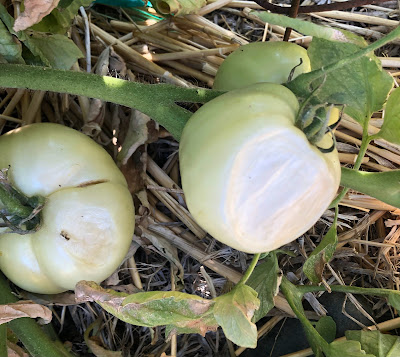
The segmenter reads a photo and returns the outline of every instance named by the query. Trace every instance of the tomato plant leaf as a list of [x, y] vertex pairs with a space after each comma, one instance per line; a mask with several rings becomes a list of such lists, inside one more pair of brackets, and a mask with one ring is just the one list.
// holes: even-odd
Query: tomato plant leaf
[[46, 32], [54, 34], [65, 34], [71, 25], [71, 22], [78, 13], [80, 6], [86, 7], [90, 5], [94, 1], [90, 0], [74, 0], [68, 2], [64, 1], [60, 1], [57, 7], [50, 14], [46, 16], [37, 24], [31, 27], [33, 30], [41, 32]]
[[38, 32], [33, 32], [23, 42], [36, 57], [40, 58], [44, 65], [57, 69], [69, 70], [78, 58], [84, 57], [81, 51], [74, 43], [74, 42], [63, 35], [56, 34], [52, 35], [43, 34]]
[[375, 355], [377, 357], [395, 357], [400, 356], [400, 337], [392, 335], [384, 334], [379, 331], [346, 331], [345, 335], [346, 335], [347, 340], [352, 340], [360, 342], [362, 349], [367, 353]]
[[[364, 125], [365, 120], [370, 118], [373, 112], [380, 110], [385, 102], [389, 92], [393, 85], [393, 79], [387, 72], [383, 71], [380, 62], [376, 56], [370, 55], [351, 62], [351, 63], [325, 75], [318, 84], [314, 82], [314, 86], [322, 85], [320, 89], [316, 91], [315, 96], [319, 103], [330, 103], [346, 105], [345, 111], [352, 117], [360, 123]], [[308, 52], [313, 70], [319, 69], [325, 67], [330, 64], [337, 62], [359, 51], [360, 47], [351, 43], [341, 43], [315, 38], [309, 46]], [[370, 83], [374, 83], [373, 87]]]
[[254, 15], [258, 17], [262, 20], [268, 23], [285, 27], [290, 27], [306, 35], [321, 38], [332, 41], [348, 42], [353, 43], [361, 47], [366, 46], [367, 42], [362, 37], [358, 36], [351, 32], [344, 30], [340, 30], [325, 26], [321, 26], [308, 21], [300, 20], [277, 14], [266, 12], [251, 11], [251, 15]]
[[215, 319], [222, 328], [226, 337], [239, 346], [251, 348], [255, 348], [257, 344], [257, 328], [255, 324], [251, 322], [255, 310], [259, 308], [260, 303], [257, 297], [257, 292], [249, 286], [241, 284], [239, 284], [230, 292], [224, 295], [215, 298], [214, 315]]
[[102, 288], [94, 282], [81, 281], [77, 285], [75, 291], [77, 300], [81, 302], [86, 301], [94, 301], [107, 311], [121, 320], [134, 325], [150, 327], [165, 325], [172, 325], [172, 327], [176, 327], [179, 332], [193, 332], [205, 334], [208, 330], [215, 330], [218, 324], [212, 316], [214, 301], [204, 299], [198, 296], [174, 291], [166, 291], [144, 292], [129, 295]]
[[260, 303], [260, 307], [254, 312], [254, 322], [258, 321], [266, 315], [274, 306], [274, 298], [277, 294], [279, 290], [280, 280], [279, 275], [280, 271], [276, 254], [272, 253], [269, 253], [264, 262], [258, 265], [254, 270], [246, 284], [253, 288], [257, 292]]
[[400, 170], [395, 170], [384, 172], [368, 172], [358, 171], [342, 167], [341, 172], [341, 185], [373, 197], [382, 201], [395, 207], [400, 208]]
[[0, 4], [0, 57], [3, 58], [6, 63], [24, 64], [25, 63], [22, 57], [22, 48], [21, 44], [18, 40], [13, 37], [9, 30], [12, 26], [13, 22], [13, 18], [8, 13], [5, 7]]
[[303, 266], [303, 270], [306, 275], [310, 280], [312, 282], [316, 284], [320, 283], [323, 271], [326, 263], [330, 261], [336, 249], [337, 243], [337, 229], [336, 231], [337, 216], [335, 215], [334, 221], [327, 233], [323, 238], [319, 245], [315, 248], [306, 261]]
[[400, 87], [394, 90], [389, 97], [385, 108], [384, 121], [381, 130], [377, 133], [377, 137], [382, 138], [388, 141], [396, 144], [400, 144]]
[[315, 328], [320, 335], [329, 343], [333, 342], [336, 336], [336, 324], [332, 317], [328, 316], [322, 316], [318, 321], [315, 326]]
[[342, 341], [335, 341], [330, 344], [324, 351], [325, 357], [378, 357], [372, 354], [366, 354], [362, 348], [360, 342], [356, 341], [340, 340]]
[[399, 293], [396, 291], [390, 291], [388, 297], [388, 301], [391, 306], [398, 310], [400, 310], [400, 293]]

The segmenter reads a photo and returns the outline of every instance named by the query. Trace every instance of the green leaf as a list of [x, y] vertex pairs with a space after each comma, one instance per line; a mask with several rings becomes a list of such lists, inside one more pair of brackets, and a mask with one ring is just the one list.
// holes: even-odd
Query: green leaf
[[332, 342], [329, 346], [324, 352], [326, 357], [378, 357], [372, 354], [366, 354], [364, 350], [362, 350], [360, 342], [356, 341], [340, 340], [342, 341], [336, 341]]
[[36, 32], [32, 32], [23, 42], [35, 56], [39, 57], [40, 59], [45, 65], [56, 69], [69, 70], [79, 57], [80, 59], [83, 55], [79, 48], [75, 45], [73, 41], [67, 38], [66, 36], [57, 34], [53, 35], [48, 35]]
[[324, 316], [320, 318], [316, 324], [315, 328], [320, 335], [329, 343], [333, 342], [335, 340], [336, 334], [336, 324], [332, 317], [328, 316]]
[[80, 6], [88, 6], [94, 1], [90, 0], [74, 0], [72, 1], [60, 1], [59, 5], [48, 15], [43, 18], [39, 23], [31, 27], [31, 29], [41, 32], [48, 32], [54, 34], [65, 34], [70, 27], [73, 19], [78, 13]]
[[351, 32], [344, 30], [340, 30], [325, 26], [318, 25], [311, 22], [292, 18], [282, 15], [266, 12], [251, 11], [251, 14], [256, 16], [268, 23], [285, 27], [290, 27], [306, 35], [312, 36], [315, 38], [322, 38], [331, 41], [350, 42], [362, 47], [366, 46], [367, 42], [362, 37], [358, 36]]
[[[3, 58], [6, 63], [24, 64], [25, 63], [22, 57], [22, 48], [21, 43], [10, 34], [4, 23], [0, 19], [0, 57]], [[0, 5], [0, 10], [1, 12], [4, 8]]]
[[388, 141], [396, 144], [400, 144], [400, 87], [394, 90], [389, 97], [385, 108], [384, 121], [381, 130], [378, 132], [377, 137], [382, 138]]
[[257, 297], [257, 293], [250, 286], [239, 284], [232, 291], [215, 299], [214, 314], [215, 319], [222, 328], [226, 337], [239, 346], [251, 348], [255, 348], [257, 344], [257, 328], [255, 324], [251, 322], [255, 310], [259, 308], [260, 303]]
[[[319, 103], [329, 103], [346, 105], [345, 112], [362, 124], [371, 116], [373, 112], [380, 110], [385, 102], [389, 92], [393, 85], [393, 79], [387, 72], [382, 70], [380, 62], [376, 56], [375, 55], [365, 56], [326, 75], [322, 82], [314, 83], [314, 87], [321, 85], [322, 87], [317, 91], [315, 95]], [[344, 43], [329, 41], [322, 39], [314, 38], [309, 47], [308, 52], [313, 70], [319, 69], [328, 65], [339, 61], [359, 51], [360, 47], [351, 43]]]
[[257, 292], [260, 303], [260, 308], [254, 312], [254, 322], [258, 321], [266, 315], [274, 306], [274, 297], [278, 294], [280, 281], [279, 276], [280, 271], [276, 254], [270, 252], [265, 261], [257, 266], [246, 283]]
[[386, 334], [383, 334], [379, 331], [346, 331], [346, 336], [347, 340], [354, 340], [360, 342], [362, 349], [367, 353], [375, 355], [377, 357], [395, 357], [400, 356], [400, 337]]
[[320, 283], [322, 279], [322, 274], [326, 263], [330, 261], [335, 251], [338, 242], [337, 235], [337, 224], [336, 226], [337, 218], [336, 214], [334, 221], [327, 233], [319, 244], [310, 255], [306, 261], [303, 266], [303, 270], [305, 274], [310, 280], [312, 282], [316, 284]]
[[397, 310], [399, 310], [400, 312], [400, 292], [391, 290], [393, 291], [391, 291], [389, 292], [388, 299], [389, 304]]
[[209, 330], [216, 330], [218, 325], [212, 315], [213, 311], [214, 301], [204, 299], [198, 296], [174, 291], [162, 291], [138, 293], [130, 295], [103, 288], [93, 282], [80, 281], [75, 288], [75, 293], [78, 301], [94, 301], [107, 311], [121, 320], [134, 325], [150, 327], [165, 325], [171, 325], [170, 328], [175, 328], [180, 332], [192, 332], [205, 334]]
[[395, 170], [384, 172], [369, 172], [357, 171], [342, 167], [341, 172], [341, 186], [347, 187], [370, 196], [375, 198], [395, 207], [400, 208], [400, 170]]

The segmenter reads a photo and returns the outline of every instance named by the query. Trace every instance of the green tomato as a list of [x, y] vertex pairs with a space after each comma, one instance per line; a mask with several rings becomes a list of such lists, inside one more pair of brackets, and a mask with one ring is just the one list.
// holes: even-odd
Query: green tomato
[[[180, 146], [180, 164], [183, 188], [188, 208], [196, 221], [216, 239], [236, 249], [250, 253], [267, 252], [278, 248], [294, 240], [311, 228], [327, 208], [336, 194], [340, 181], [340, 166], [337, 150], [325, 155], [317, 148], [310, 144], [303, 132], [293, 125], [299, 108], [298, 100], [292, 92], [282, 85], [271, 83], [259, 83], [228, 92], [207, 103], [192, 116], [183, 130]], [[319, 145], [328, 148], [332, 143], [332, 137], [327, 134]]]
[[99, 282], [110, 276], [123, 260], [129, 248], [133, 236], [134, 224], [134, 209], [133, 202], [124, 177], [107, 152], [87, 136], [72, 129], [56, 124], [42, 123], [27, 126], [14, 130], [0, 137], [0, 168], [9, 168], [8, 177], [15, 188], [27, 196], [40, 195], [46, 198], [45, 204], [41, 214], [41, 223], [39, 229], [35, 232], [23, 235], [8, 232], [5, 228], [0, 235], [0, 268], [9, 279], [22, 288], [31, 292], [51, 294], [73, 289], [79, 280], [87, 280]]
[[303, 73], [311, 71], [311, 67], [309, 58], [305, 49], [293, 43], [283, 42], [257, 42], [242, 46], [229, 55], [220, 66], [216, 75], [213, 88], [217, 90], [229, 91], [255, 83], [262, 82], [269, 82], [281, 84], [287, 82], [292, 69], [296, 67], [294, 71], [293, 78]]

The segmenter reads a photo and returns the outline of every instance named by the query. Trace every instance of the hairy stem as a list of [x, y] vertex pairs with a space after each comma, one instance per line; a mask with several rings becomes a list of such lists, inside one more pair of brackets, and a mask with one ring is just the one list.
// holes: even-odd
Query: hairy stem
[[[62, 345], [56, 346], [58, 345], [45, 334], [40, 326], [33, 319], [27, 318], [18, 318], [8, 323], [9, 328], [14, 332], [25, 347], [33, 357], [73, 357]], [[11, 290], [6, 281], [3, 275], [0, 274], [0, 304], [5, 304], [17, 302], [18, 298], [12, 294]]]
[[150, 85], [109, 77], [105, 77], [81, 72], [65, 71], [33, 66], [21, 65], [3, 65], [0, 74], [0, 86], [10, 88], [26, 88], [37, 90], [50, 91], [90, 97], [134, 108], [149, 116], [163, 126], [179, 141], [185, 123], [193, 113], [177, 105], [176, 102], [204, 103], [218, 96], [224, 92], [199, 88], [195, 89], [183, 88], [171, 85], [163, 84]]

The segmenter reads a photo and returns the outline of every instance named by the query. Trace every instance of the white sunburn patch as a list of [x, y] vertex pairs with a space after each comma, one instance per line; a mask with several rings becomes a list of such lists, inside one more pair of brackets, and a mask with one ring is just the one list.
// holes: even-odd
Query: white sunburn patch
[[231, 172], [226, 189], [226, 195], [224, 218], [232, 230], [231, 237], [247, 251], [246, 242], [251, 241], [254, 252], [263, 252], [275, 249], [293, 240], [293, 237], [298, 237], [312, 227], [325, 210], [336, 193], [336, 186], [328, 171], [326, 163], [317, 150], [312, 148], [304, 138], [303, 133], [296, 134], [292, 129], [269, 127], [268, 132], [260, 132], [245, 143], [238, 151], [231, 168]]

